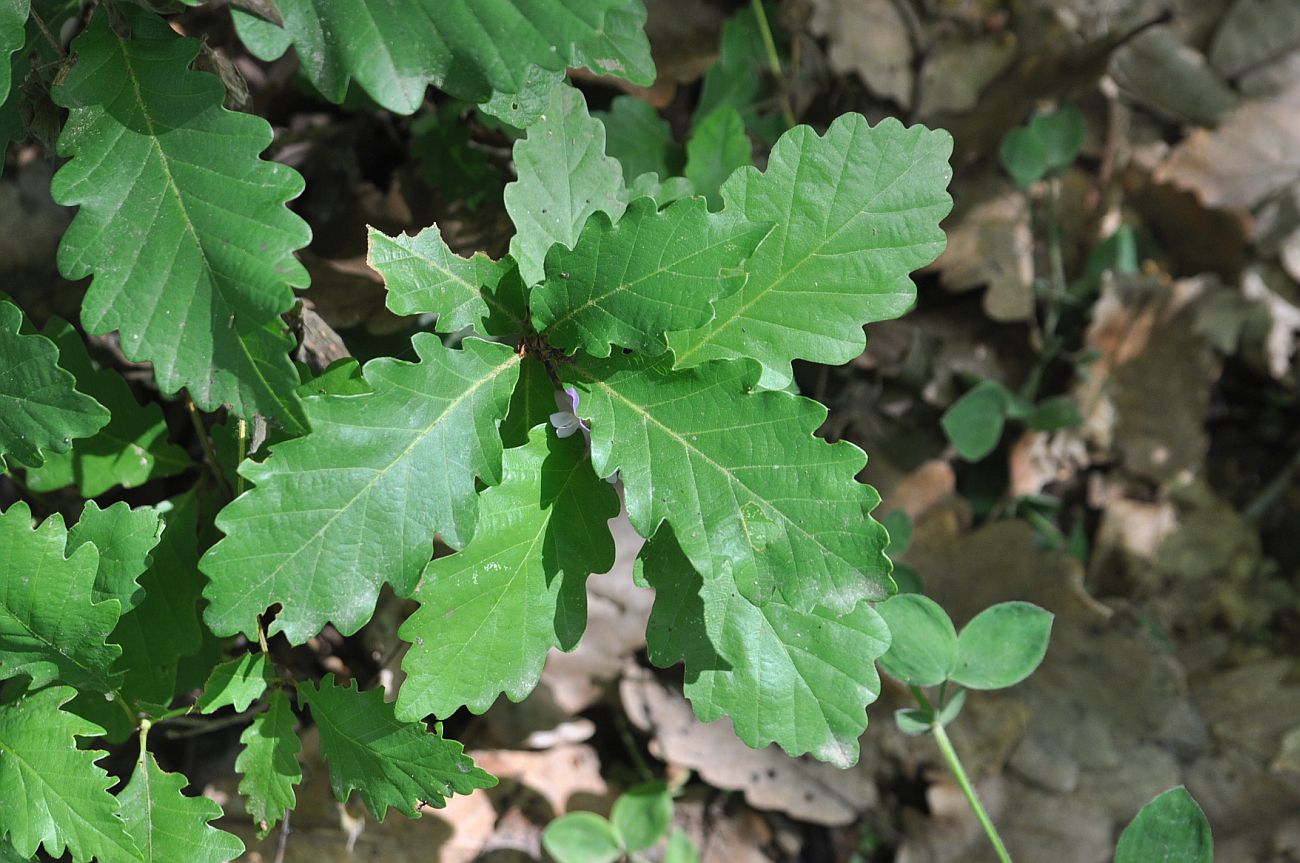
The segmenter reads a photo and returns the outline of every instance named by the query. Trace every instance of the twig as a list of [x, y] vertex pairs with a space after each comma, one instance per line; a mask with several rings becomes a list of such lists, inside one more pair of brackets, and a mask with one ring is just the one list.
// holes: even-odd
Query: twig
[[208, 432], [204, 425], [198, 408], [188, 393], [186, 393], [186, 402], [188, 413], [197, 435], [206, 460], [219, 485], [228, 495], [232, 495], [232, 491], [220, 469], [214, 448]]
[[290, 820], [291, 810], [286, 810], [283, 817], [280, 828], [276, 854], [272, 863], [283, 863], [286, 854], [287, 842], [290, 831]]
[[761, 0], [751, 0], [752, 6], [765, 49], [770, 69], [776, 80], [782, 114], [788, 128], [794, 128], [796, 122], [791, 104], [785, 86], [784, 78], [779, 57], [763, 5]]
[[36, 8], [32, 7], [29, 14], [38, 29], [54, 49], [61, 58], [66, 58], [66, 53], [61, 44], [48, 28], [47, 24], [39, 14]]

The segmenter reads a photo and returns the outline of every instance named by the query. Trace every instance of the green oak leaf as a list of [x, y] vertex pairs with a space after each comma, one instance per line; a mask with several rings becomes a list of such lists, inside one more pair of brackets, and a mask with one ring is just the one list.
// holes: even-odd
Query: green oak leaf
[[248, 653], [218, 665], [211, 673], [200, 697], [195, 705], [202, 714], [211, 714], [225, 706], [233, 706], [236, 712], [243, 713], [251, 703], [264, 693], [268, 684], [274, 680], [274, 673], [269, 666], [265, 655], [261, 653]]
[[546, 425], [534, 428], [525, 446], [504, 451], [501, 482], [481, 494], [479, 524], [473, 540], [460, 552], [430, 562], [414, 595], [421, 605], [400, 628], [399, 636], [412, 644], [401, 666], [407, 675], [398, 694], [397, 711], [400, 717], [448, 716], [461, 706], [482, 714], [502, 692], [517, 702], [534, 689], [549, 648], [574, 649], [586, 625], [586, 577], [607, 570], [614, 564], [614, 544], [606, 523], [619, 512], [619, 499], [613, 487], [593, 474], [584, 439], [578, 434], [561, 440]]
[[518, 262], [520, 274], [528, 286], [543, 280], [546, 252], [557, 242], [572, 248], [589, 217], [600, 210], [616, 221], [624, 212], [622, 168], [617, 161], [605, 155], [605, 134], [603, 124], [589, 116], [582, 93], [565, 84], [551, 90], [549, 102], [540, 119], [528, 128], [527, 136], [515, 143], [513, 152], [518, 179], [504, 187], [505, 206], [517, 230], [510, 244], [511, 256]]
[[23, 46], [25, 39], [25, 27], [30, 9], [30, 0], [0, 0], [0, 104], [5, 103], [10, 92], [11, 83], [10, 76], [10, 57]]
[[[514, 315], [512, 311], [493, 294], [500, 280], [512, 269], [509, 260], [495, 261], [480, 252], [467, 259], [453, 253], [443, 240], [439, 229], [435, 224], [414, 236], [402, 235], [389, 237], [373, 228], [369, 228], [369, 250], [367, 263], [383, 276], [387, 292], [386, 306], [398, 315], [437, 314], [436, 331], [453, 332], [471, 326], [481, 329], [483, 319], [489, 315], [489, 303], [493, 313]], [[518, 320], [519, 332], [523, 331], [523, 322]]]
[[118, 796], [120, 816], [147, 863], [230, 863], [243, 853], [245, 844], [236, 836], [213, 827], [209, 822], [222, 817], [222, 809], [217, 803], [202, 795], [187, 797], [181, 792], [190, 783], [183, 775], [163, 772], [150, 752], [141, 753], [130, 781]]
[[27, 485], [34, 490], [44, 492], [75, 484], [83, 497], [95, 497], [116, 486], [134, 488], [152, 479], [176, 475], [189, 468], [193, 463], [186, 451], [168, 441], [168, 428], [159, 405], [153, 402], [140, 406], [123, 376], [113, 371], [97, 369], [80, 337], [72, 326], [61, 319], [52, 318], [42, 332], [58, 346], [60, 366], [74, 375], [78, 389], [104, 405], [111, 413], [111, 420], [93, 436], [73, 441], [71, 449], [63, 453], [47, 453], [44, 466], [27, 470]]
[[151, 564], [151, 552], [160, 541], [163, 525], [159, 511], [151, 507], [132, 508], [123, 501], [102, 510], [95, 501], [87, 501], [78, 521], [68, 532], [67, 552], [69, 556], [79, 547], [88, 543], [93, 544], [99, 555], [95, 581], [91, 591], [91, 601], [97, 603], [109, 599], [117, 599], [124, 614], [143, 601], [144, 593], [137, 581]]
[[31, 688], [39, 688], [56, 679], [79, 688], [108, 693], [115, 688], [119, 678], [109, 671], [122, 650], [106, 641], [118, 619], [121, 606], [113, 600], [94, 603], [92, 593], [99, 557], [94, 545], [83, 545], [65, 557], [68, 538], [61, 515], [53, 515], [33, 529], [30, 508], [20, 500], [0, 515], [0, 680], [24, 674], [31, 678]]
[[730, 107], [722, 107], [710, 113], [696, 124], [686, 145], [685, 175], [697, 193], [707, 197], [710, 208], [717, 209], [721, 206], [720, 188], [736, 169], [753, 165], [752, 146], [739, 111]]
[[715, 214], [708, 211], [703, 197], [679, 200], [661, 211], [650, 198], [635, 199], [615, 225], [602, 211], [591, 216], [572, 249], [556, 244], [545, 257], [546, 280], [531, 292], [530, 301], [534, 323], [552, 345], [572, 351], [579, 348], [596, 357], [607, 357], [613, 344], [652, 356], [666, 351], [663, 332], [701, 326], [713, 316], [712, 301], [740, 288], [746, 277], [739, 267], [772, 227], [744, 220], [734, 209]]
[[643, 174], [652, 173], [665, 178], [677, 173], [682, 158], [675, 148], [669, 123], [660, 116], [654, 107], [644, 100], [630, 96], [618, 96], [612, 101], [608, 111], [592, 111], [592, 116], [600, 120], [606, 131], [606, 153], [621, 162], [625, 183], [630, 184]]
[[753, 357], [763, 365], [762, 386], [781, 389], [792, 381], [791, 361], [796, 358], [841, 365], [862, 353], [865, 342], [862, 325], [898, 316], [913, 304], [916, 289], [908, 274], [934, 260], [944, 247], [946, 238], [939, 224], [952, 207], [947, 188], [952, 140], [948, 132], [905, 126], [890, 117], [872, 128], [861, 114], [845, 114], [834, 121], [824, 136], [803, 125], [784, 134], [771, 151], [766, 172], [749, 167], [736, 172], [722, 185], [722, 199], [751, 221], [777, 224], [745, 264], [749, 277], [742, 289], [716, 303], [716, 318], [698, 329], [669, 335], [680, 368], [718, 358]]
[[79, 749], [75, 739], [99, 736], [103, 729], [60, 708], [76, 693], [63, 685], [28, 693], [15, 702], [0, 706], [0, 788], [6, 789], [0, 803], [0, 841], [6, 836], [22, 859], [33, 859], [40, 845], [55, 860], [67, 851], [75, 863], [89, 861], [92, 857], [100, 863], [140, 863], [145, 860], [119, 816], [117, 802], [107, 791], [117, 781], [94, 763], [108, 753]]
[[67, 452], [74, 438], [89, 438], [110, 421], [109, 412], [94, 399], [77, 391], [74, 376], [59, 366], [59, 352], [54, 343], [44, 336], [20, 333], [24, 317], [17, 306], [0, 297], [0, 469], [4, 469], [7, 456], [27, 467], [41, 467], [48, 452]]
[[422, 722], [401, 722], [395, 717], [393, 705], [384, 701], [382, 690], [361, 691], [336, 685], [333, 674], [327, 674], [318, 685], [299, 683], [297, 689], [300, 699], [309, 706], [320, 733], [320, 750], [328, 764], [332, 790], [339, 801], [345, 803], [353, 789], [358, 791], [369, 813], [382, 822], [390, 806], [410, 817], [417, 817], [419, 803], [442, 809], [447, 797], [497, 785], [495, 777], [476, 767], [464, 752], [461, 744], [428, 731]]
[[695, 192], [694, 187], [690, 181], [683, 177], [670, 177], [661, 181], [658, 174], [646, 173], [638, 176], [624, 192], [623, 199], [629, 202], [638, 198], [645, 197], [653, 199], [658, 206], [663, 207], [675, 201], [692, 196]]
[[242, 775], [238, 790], [246, 799], [246, 809], [256, 822], [260, 836], [265, 836], [296, 804], [295, 786], [302, 782], [302, 771], [297, 759], [302, 746], [294, 728], [295, 720], [284, 692], [278, 689], [271, 694], [268, 711], [258, 715], [240, 737], [243, 747], [235, 763], [235, 770]]
[[555, 385], [542, 362], [530, 356], [525, 356], [521, 362], [518, 382], [511, 396], [508, 413], [500, 428], [503, 444], [507, 447], [518, 447], [527, 443], [530, 430], [538, 424], [547, 422], [551, 414], [560, 409], [556, 401]]
[[617, 77], [646, 88], [655, 83], [656, 69], [645, 30], [647, 11], [642, 0], [626, 0], [622, 5], [608, 10], [600, 30], [572, 48], [572, 65], [584, 67], [598, 75]]
[[67, 279], [93, 278], [83, 303], [81, 321], [92, 335], [121, 330], [121, 349], [129, 360], [151, 362], [161, 392], [171, 395], [184, 386], [199, 406], [212, 411], [225, 402], [247, 420], [257, 412], [296, 432], [305, 426], [302, 408], [292, 391], [299, 380], [288, 355], [294, 344], [279, 316], [294, 304], [293, 288], [307, 285], [307, 273], [291, 253], [309, 243], [310, 229], [284, 205], [303, 190], [303, 179], [290, 167], [257, 158], [272, 140], [271, 128], [262, 118], [223, 109], [225, 89], [216, 77], [188, 69], [201, 43], [178, 36], [162, 19], [129, 4], [119, 8], [130, 39], [110, 25], [110, 15], [95, 15], [72, 45], [78, 61], [53, 94], [57, 103], [71, 111], [58, 142], [59, 155], [72, 157], [54, 176], [50, 190], [59, 203], [80, 208], [60, 243], [57, 266]]
[[820, 605], [804, 613], [775, 600], [758, 607], [745, 599], [725, 577], [702, 578], [685, 558], [673, 531], [661, 530], [641, 555], [641, 579], [656, 590], [656, 599], [646, 633], [651, 660], [662, 668], [683, 660], [687, 669], [684, 690], [698, 716], [706, 723], [728, 715], [740, 740], [757, 749], [774, 741], [793, 757], [810, 752], [817, 758], [844, 768], [858, 759], [858, 740], [867, 726], [866, 707], [879, 696], [880, 682], [873, 663], [889, 648], [889, 629], [866, 601], [841, 614]]
[[267, 633], [283, 632], [293, 644], [303, 643], [331, 620], [343, 635], [355, 633], [370, 617], [381, 585], [389, 582], [400, 595], [409, 595], [432, 552], [435, 533], [454, 548], [464, 545], [473, 533], [477, 510], [475, 476], [496, 484], [502, 446], [495, 426], [505, 415], [520, 359], [507, 345], [467, 338], [459, 351], [446, 348], [433, 333], [417, 333], [411, 341], [420, 363], [383, 358], [370, 361], [363, 369], [371, 394], [312, 397], [304, 401], [312, 432], [279, 444], [264, 462], [245, 461], [239, 472], [256, 486], [221, 510], [216, 525], [227, 535], [202, 558], [201, 568], [208, 576], [206, 622], [217, 635], [257, 634], [257, 617], [275, 602], [283, 605]]
[[563, 84], [566, 78], [566, 71], [545, 69], [539, 66], [532, 66], [526, 74], [523, 82], [517, 90], [506, 92], [494, 90], [490, 97], [478, 105], [479, 112], [507, 124], [511, 130], [524, 130], [536, 123], [542, 116], [550, 102], [552, 91]]
[[880, 500], [875, 490], [854, 480], [866, 462], [863, 452], [847, 442], [829, 444], [812, 436], [827, 414], [822, 404], [783, 392], [755, 391], [760, 369], [753, 361], [717, 362], [686, 370], [671, 371], [667, 361], [627, 356], [602, 360], [581, 359], [560, 369], [564, 380], [580, 390], [579, 416], [590, 421], [593, 463], [599, 476], [621, 471], [630, 522], [641, 536], [653, 536], [663, 520], [670, 522], [685, 554], [706, 579], [721, 578], [738, 585], [742, 595], [760, 604], [777, 597], [802, 613], [823, 605], [841, 613], [852, 610], [860, 600], [882, 600], [893, 592], [885, 529], [868, 515]]
[[575, 63], [576, 48], [589, 42], [599, 48], [608, 11], [628, 5], [627, 0], [422, 0], [397, 6], [353, 0], [325, 3], [314, 0], [276, 0], [283, 28], [236, 9], [233, 15], [240, 38], [262, 60], [274, 60], [291, 45], [295, 47], [303, 74], [328, 100], [342, 102], [353, 79], [383, 108], [409, 115], [421, 105], [430, 83], [465, 101], [484, 102], [495, 91], [519, 93], [534, 66], [558, 72]]

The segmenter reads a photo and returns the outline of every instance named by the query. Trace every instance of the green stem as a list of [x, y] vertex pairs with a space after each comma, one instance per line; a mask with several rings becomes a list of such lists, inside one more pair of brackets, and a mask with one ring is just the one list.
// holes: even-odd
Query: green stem
[[941, 725], [935, 723], [931, 730], [940, 750], [978, 820], [992, 845], [1001, 863], [1013, 863], [997, 830], [980, 801], [949, 738]]
[[139, 744], [140, 752], [139, 759], [143, 765], [147, 747], [147, 740], [149, 731], [153, 724], [147, 719], [142, 719], [139, 728]]
[[141, 720], [133, 714], [130, 708], [127, 704], [120, 691], [115, 690], [109, 694], [112, 700], [119, 704], [128, 719], [129, 723], [133, 727], [137, 726]]
[[785, 88], [783, 74], [779, 57], [763, 5], [761, 0], [750, 0], [754, 12], [767, 57], [769, 67], [776, 81], [782, 114], [788, 128], [793, 128], [797, 123]]

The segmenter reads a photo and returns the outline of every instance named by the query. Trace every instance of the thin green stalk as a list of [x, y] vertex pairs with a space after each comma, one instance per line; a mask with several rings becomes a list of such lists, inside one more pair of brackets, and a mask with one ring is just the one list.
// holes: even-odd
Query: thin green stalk
[[128, 719], [129, 723], [134, 727], [141, 721], [137, 716], [133, 714], [130, 708], [121, 694], [117, 689], [109, 693], [109, 699], [119, 704]]
[[949, 767], [991, 843], [1001, 863], [1013, 863], [998, 832], [980, 801], [949, 738], [941, 725], [936, 722], [932, 727], [932, 733]]
[[788, 128], [792, 128], [797, 124], [785, 88], [783, 74], [779, 57], [763, 5], [761, 0], [750, 0], [764, 45], [770, 69], [777, 83], [779, 99], [782, 114]]

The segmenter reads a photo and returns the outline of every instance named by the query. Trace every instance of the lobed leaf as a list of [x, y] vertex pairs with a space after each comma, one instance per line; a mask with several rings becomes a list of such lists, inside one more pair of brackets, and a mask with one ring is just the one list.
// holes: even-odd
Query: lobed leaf
[[436, 330], [440, 332], [455, 332], [466, 327], [482, 328], [482, 321], [489, 313], [488, 302], [494, 299], [492, 292], [510, 267], [508, 261], [495, 261], [480, 252], [467, 259], [453, 253], [444, 242], [438, 228], [435, 224], [414, 236], [400, 235], [391, 238], [370, 227], [367, 263], [383, 276], [387, 292], [386, 305], [395, 313], [401, 315], [432, 313], [437, 315]]
[[801, 613], [822, 605], [838, 612], [851, 611], [861, 599], [880, 600], [893, 593], [884, 528], [868, 516], [880, 499], [873, 489], [854, 480], [866, 458], [848, 442], [829, 444], [812, 436], [827, 414], [821, 404], [782, 392], [754, 391], [760, 371], [753, 361], [715, 363], [675, 372], [667, 362], [627, 356], [601, 360], [581, 358], [561, 368], [562, 379], [581, 391], [580, 415], [590, 421], [593, 463], [599, 476], [621, 472], [631, 524], [643, 536], [653, 536], [663, 520], [671, 523], [684, 553], [707, 580], [720, 579], [737, 586], [741, 594], [758, 605], [777, 597]]
[[92, 398], [77, 391], [74, 377], [58, 365], [58, 348], [47, 337], [20, 333], [23, 317], [18, 307], [0, 297], [0, 469], [4, 468], [7, 456], [27, 467], [41, 467], [48, 452], [67, 452], [73, 439], [90, 437], [109, 422], [110, 416], [107, 410]]
[[647, 10], [642, 0], [624, 0], [623, 4], [607, 10], [601, 29], [572, 48], [572, 65], [584, 67], [598, 75], [621, 78], [639, 86], [648, 87], [655, 83], [656, 69], [645, 29]]
[[296, 432], [304, 429], [305, 417], [293, 391], [299, 380], [288, 355], [294, 344], [279, 316], [294, 303], [292, 288], [307, 285], [307, 273], [291, 254], [310, 240], [308, 225], [284, 206], [302, 191], [303, 179], [288, 166], [258, 159], [273, 137], [264, 119], [223, 109], [225, 89], [216, 77], [188, 69], [201, 43], [178, 36], [161, 18], [125, 4], [121, 32], [109, 24], [109, 14], [94, 15], [72, 46], [78, 62], [54, 92], [55, 101], [70, 112], [58, 144], [60, 155], [72, 157], [55, 175], [50, 190], [59, 203], [80, 208], [60, 243], [57, 265], [66, 279], [93, 277], [82, 307], [82, 325], [94, 335], [120, 329], [122, 350], [129, 360], [151, 362], [161, 391], [170, 395], [185, 386], [198, 406], [212, 411], [225, 402], [247, 420], [257, 412]]
[[716, 304], [716, 318], [700, 328], [670, 335], [669, 343], [681, 368], [720, 358], [751, 357], [763, 364], [762, 386], [781, 389], [792, 381], [791, 362], [795, 358], [840, 365], [859, 355], [865, 344], [862, 325], [898, 316], [913, 304], [916, 289], [908, 274], [934, 260], [946, 244], [939, 224], [952, 208], [946, 188], [952, 173], [947, 161], [953, 144], [949, 134], [887, 119], [872, 127], [858, 114], [846, 114], [836, 119], [822, 137], [803, 125], [784, 134], [772, 150], [765, 173], [749, 167], [732, 174], [720, 190], [726, 206], [738, 208], [751, 222], [777, 224], [748, 261], [746, 285]]
[[0, 104], [5, 103], [10, 92], [11, 83], [10, 76], [10, 56], [23, 47], [25, 39], [25, 27], [30, 9], [30, 0], [0, 0]]
[[233, 706], [237, 713], [242, 713], [248, 709], [249, 705], [265, 692], [267, 685], [274, 680], [274, 673], [268, 665], [265, 653], [246, 653], [238, 657], [218, 665], [211, 673], [195, 706], [203, 714], [211, 714], [225, 706]]
[[753, 164], [752, 145], [746, 133], [743, 120], [736, 108], [722, 107], [713, 111], [696, 124], [686, 146], [685, 176], [692, 184], [696, 192], [706, 197], [712, 210], [721, 207], [720, 187], [734, 171]]
[[[276, 0], [283, 27], [237, 10], [233, 15], [239, 35], [253, 54], [266, 61], [278, 58], [291, 44], [296, 50], [302, 72], [327, 99], [342, 103], [353, 79], [382, 107], [405, 115], [421, 106], [430, 83], [465, 101], [483, 102], [495, 91], [519, 93], [534, 67], [557, 71], [582, 63], [577, 49], [589, 45], [594, 57], [612, 57], [604, 32], [609, 11], [632, 5], [624, 0], [424, 0], [398, 6], [353, 0], [325, 3], [318, 0]], [[602, 74], [620, 74], [618, 69], [601, 69]]]
[[620, 511], [614, 488], [594, 475], [581, 435], [561, 439], [542, 426], [533, 429], [525, 446], [504, 451], [502, 482], [481, 493], [478, 529], [464, 551], [430, 562], [414, 595], [421, 605], [399, 629], [400, 638], [413, 643], [401, 665], [407, 676], [398, 694], [397, 716], [414, 719], [430, 714], [445, 718], [462, 706], [482, 714], [501, 692], [518, 702], [535, 687], [549, 648], [573, 649], [586, 626], [586, 577], [612, 567], [615, 547], [606, 522]]
[[366, 365], [364, 375], [373, 393], [311, 397], [305, 403], [312, 432], [275, 446], [265, 462], [246, 461], [239, 471], [256, 486], [227, 506], [217, 517], [217, 526], [227, 535], [204, 555], [200, 566], [208, 576], [206, 621], [217, 635], [257, 634], [257, 617], [276, 602], [282, 606], [267, 634], [283, 632], [293, 644], [305, 642], [331, 620], [343, 635], [353, 634], [370, 618], [381, 585], [389, 582], [400, 595], [409, 595], [431, 553], [435, 533], [457, 548], [472, 536], [477, 514], [475, 476], [496, 484], [502, 445], [495, 426], [505, 415], [520, 359], [508, 346], [467, 338], [460, 350], [447, 349], [434, 334], [418, 333], [412, 341], [419, 363], [377, 358]]
[[589, 217], [597, 211], [606, 213], [615, 222], [624, 212], [622, 168], [617, 161], [605, 155], [605, 127], [589, 115], [582, 94], [569, 85], [553, 87], [545, 110], [524, 138], [515, 143], [513, 152], [518, 179], [504, 188], [504, 203], [517, 231], [510, 244], [510, 255], [518, 262], [520, 274], [526, 285], [533, 285], [545, 278], [544, 263], [548, 250], [557, 242], [572, 249]]
[[110, 599], [118, 600], [123, 614], [135, 608], [144, 598], [144, 593], [137, 581], [150, 566], [152, 549], [158, 545], [164, 527], [158, 510], [151, 507], [132, 508], [123, 501], [102, 510], [95, 501], [87, 501], [77, 523], [69, 530], [66, 551], [69, 556], [84, 544], [92, 544], [98, 552], [98, 564], [90, 599], [96, 603]]
[[[122, 654], [115, 665], [124, 675], [119, 691], [129, 704], [144, 702], [164, 704], [169, 702], [176, 689], [179, 660], [198, 651], [202, 637], [199, 620], [196, 614], [205, 580], [198, 569], [198, 501], [195, 493], [187, 492], [172, 498], [163, 512], [164, 524], [160, 540], [151, 551], [151, 564], [138, 580], [144, 599], [122, 615], [109, 637], [110, 642], [121, 646]], [[115, 707], [113, 716], [121, 715]]]
[[660, 212], [652, 199], [638, 198], [615, 224], [601, 211], [591, 216], [571, 250], [558, 244], [546, 255], [546, 280], [529, 294], [533, 320], [552, 345], [571, 351], [579, 348], [596, 357], [608, 357], [613, 344], [653, 356], [665, 352], [664, 331], [701, 326], [713, 316], [712, 301], [740, 288], [746, 277], [739, 267], [772, 227], [747, 221], [734, 210], [709, 214], [703, 198], [681, 199]]
[[56, 680], [81, 688], [110, 693], [120, 677], [109, 671], [122, 649], [106, 642], [120, 615], [120, 605], [115, 599], [96, 603], [91, 597], [100, 556], [93, 545], [83, 545], [65, 557], [68, 539], [61, 516], [55, 514], [33, 529], [31, 511], [21, 500], [0, 515], [0, 681], [21, 674], [29, 676], [34, 689]]
[[120, 817], [142, 853], [141, 858], [148, 863], [172, 863], [183, 860], [187, 863], [230, 863], [243, 853], [245, 844], [236, 836], [211, 826], [210, 822], [222, 816], [221, 806], [205, 796], [186, 797], [182, 792], [189, 782], [183, 775], [163, 772], [150, 752], [141, 753], [130, 781], [118, 796]]
[[67, 321], [52, 318], [41, 333], [59, 347], [59, 366], [72, 373], [79, 390], [102, 404], [113, 415], [106, 425], [92, 436], [73, 441], [71, 449], [63, 453], [46, 452], [45, 465], [27, 470], [27, 485], [35, 491], [49, 491], [75, 484], [82, 497], [97, 497], [115, 486], [132, 488], [159, 477], [174, 476], [194, 464], [184, 450], [167, 440], [167, 425], [160, 407], [154, 401], [141, 407], [124, 378], [115, 372], [96, 368], [81, 338]]
[[606, 132], [606, 153], [621, 162], [625, 183], [630, 184], [643, 174], [653, 173], [662, 178], [673, 176], [680, 162], [680, 154], [675, 152], [670, 124], [660, 116], [654, 107], [644, 100], [631, 96], [617, 96], [611, 103], [608, 111], [592, 111], [592, 116], [600, 121]]
[[94, 763], [106, 755], [104, 751], [79, 749], [75, 738], [99, 736], [104, 729], [60, 709], [75, 693], [67, 686], [56, 686], [29, 693], [11, 704], [0, 705], [0, 787], [6, 790], [0, 801], [0, 842], [6, 837], [22, 860], [34, 858], [40, 845], [55, 860], [67, 852], [75, 863], [83, 863], [93, 858], [101, 863], [140, 863], [145, 860], [118, 814], [118, 803], [107, 791], [117, 781]]
[[684, 690], [698, 716], [707, 723], [728, 715], [738, 738], [757, 749], [774, 741], [793, 757], [810, 752], [817, 758], [845, 768], [858, 759], [858, 739], [867, 727], [866, 707], [878, 697], [880, 684], [874, 663], [889, 647], [890, 633], [881, 617], [865, 601], [841, 614], [821, 605], [802, 612], [776, 599], [759, 606], [748, 601], [726, 577], [701, 577], [685, 557], [673, 531], [661, 530], [648, 545], [640, 561], [642, 580], [657, 591], [646, 633], [651, 660], [662, 668], [681, 660], [687, 666]]
[[272, 692], [268, 710], [255, 718], [250, 726], [241, 734], [240, 741], [244, 747], [235, 761], [235, 770], [243, 776], [237, 789], [246, 799], [246, 808], [257, 824], [260, 836], [265, 836], [296, 804], [295, 786], [302, 782], [302, 770], [296, 758], [302, 746], [294, 729], [295, 720], [284, 692], [278, 689]]
[[333, 674], [326, 674], [318, 686], [301, 682], [297, 688], [300, 699], [309, 705], [320, 732], [320, 750], [328, 764], [332, 789], [338, 801], [345, 802], [353, 790], [358, 791], [367, 809], [381, 822], [391, 806], [409, 817], [417, 817], [417, 804], [423, 803], [441, 809], [449, 796], [495, 786], [496, 779], [474, 765], [459, 743], [428, 732], [421, 722], [401, 722], [395, 717], [393, 705], [384, 701], [382, 689], [362, 692], [353, 687], [336, 686]]

